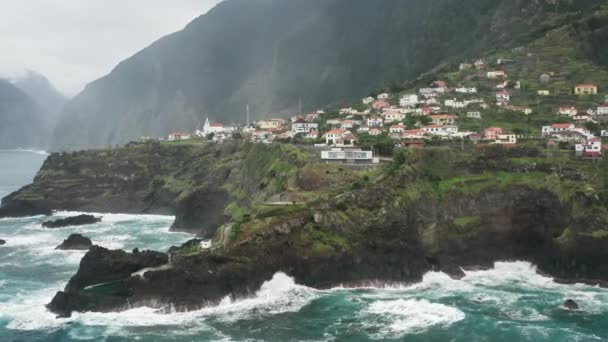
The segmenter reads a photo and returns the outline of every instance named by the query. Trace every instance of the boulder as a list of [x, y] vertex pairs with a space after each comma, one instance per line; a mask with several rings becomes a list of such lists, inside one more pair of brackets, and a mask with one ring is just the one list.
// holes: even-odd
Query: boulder
[[80, 234], [72, 234], [67, 239], [63, 241], [64, 242], [55, 248], [61, 250], [89, 250], [93, 246], [92, 241], [88, 238]]
[[570, 310], [578, 310], [580, 309], [580, 305], [579, 307], [578, 303], [571, 299], [565, 300], [564, 307]]
[[75, 226], [88, 225], [96, 223], [101, 222], [102, 218], [101, 217], [97, 217], [90, 215], [77, 215], [79, 216], [70, 217], [53, 221], [49, 221], [43, 222], [42, 226], [45, 228], [61, 228], [71, 226]]
[[168, 254], [150, 251], [140, 251], [136, 253], [130, 253], [120, 250], [110, 250], [97, 246], [92, 246], [82, 259], [77, 273], [71, 278], [64, 291], [58, 292], [47, 308], [62, 317], [69, 317], [72, 311], [110, 311], [128, 305], [127, 299], [129, 292], [126, 286], [126, 281], [136, 272], [148, 268], [158, 267], [169, 263]]

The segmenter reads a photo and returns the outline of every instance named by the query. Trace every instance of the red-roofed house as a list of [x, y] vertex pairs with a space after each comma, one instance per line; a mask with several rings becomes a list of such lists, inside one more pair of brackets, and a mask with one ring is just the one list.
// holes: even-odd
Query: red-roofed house
[[384, 100], [378, 100], [373, 103], [372, 107], [377, 110], [381, 110], [384, 108], [386, 108], [390, 107], [390, 103]]
[[502, 128], [498, 127], [489, 127], [484, 130], [484, 138], [487, 140], [493, 140], [493, 141], [497, 139], [499, 135], [503, 133], [503, 132]]
[[566, 123], [562, 124], [554, 124], [550, 126], [543, 126], [542, 129], [542, 135], [543, 137], [552, 135], [553, 134], [558, 132], [571, 131], [575, 130], [575, 125], [571, 123]]
[[355, 138], [353, 134], [349, 131], [340, 129], [329, 130], [325, 135], [327, 145], [351, 146], [354, 144]]
[[431, 115], [430, 117], [432, 120], [433, 124], [442, 126], [449, 125], [455, 125], [458, 119], [458, 116], [454, 115], [449, 115], [443, 114], [445, 115]]
[[399, 125], [394, 125], [390, 127], [390, 133], [393, 134], [398, 133], [402, 133], [405, 131], [406, 127], [402, 124], [397, 124]]
[[590, 139], [583, 143], [575, 145], [575, 150], [578, 155], [589, 156], [594, 157], [603, 156], [603, 148], [602, 144], [601, 139], [597, 138], [592, 138], [594, 139]]

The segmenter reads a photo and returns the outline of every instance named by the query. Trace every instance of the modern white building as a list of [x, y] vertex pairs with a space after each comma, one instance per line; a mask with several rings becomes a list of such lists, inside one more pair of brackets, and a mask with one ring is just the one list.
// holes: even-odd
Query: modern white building
[[358, 149], [343, 149], [338, 148], [327, 151], [321, 151], [321, 159], [326, 162], [335, 162], [351, 164], [379, 164], [379, 158], [374, 157], [372, 151], [365, 151]]

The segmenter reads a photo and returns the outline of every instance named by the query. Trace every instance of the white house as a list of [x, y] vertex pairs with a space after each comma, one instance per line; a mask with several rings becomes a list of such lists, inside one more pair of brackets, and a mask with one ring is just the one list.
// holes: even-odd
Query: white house
[[419, 101], [418, 95], [414, 94], [406, 94], [408, 95], [403, 95], [400, 99], [399, 103], [401, 107], [414, 107], [418, 105]]
[[481, 119], [481, 112], [475, 111], [470, 111], [472, 112], [467, 112], [467, 118]]
[[282, 119], [274, 118], [276, 119], [261, 120], [256, 122], [257, 127], [258, 127], [263, 130], [273, 129], [275, 130], [282, 129], [286, 123], [286, 120]]
[[506, 75], [505, 71], [501, 70], [494, 70], [496, 71], [491, 71], [487, 72], [487, 78], [489, 79], [493, 79], [506, 77]]
[[596, 110], [596, 114], [599, 115], [608, 115], [608, 105], [604, 105], [606, 106], [598, 106]]
[[459, 66], [459, 70], [467, 70], [472, 68], [473, 66], [472, 64], [468, 63], [461, 63]]
[[316, 123], [311, 123], [303, 119], [298, 119], [298, 120], [292, 123], [292, 132], [297, 133], [295, 134], [304, 133], [308, 133], [312, 130], [317, 130], [318, 128], [318, 124]]
[[406, 129], [406, 127], [402, 124], [397, 124], [399, 125], [394, 125], [390, 127], [390, 130], [389, 130], [391, 134], [399, 133], [403, 133]]
[[383, 125], [383, 118], [379, 116], [372, 116], [367, 119], [367, 126], [372, 127], [382, 127]]
[[516, 134], [508, 132], [504, 132], [499, 134], [494, 142], [496, 144], [516, 144], [517, 142], [517, 138]]
[[355, 125], [355, 121], [353, 120], [343, 120], [340, 125], [340, 128], [345, 130], [350, 129], [352, 129]]
[[563, 115], [574, 116], [578, 114], [578, 110], [574, 107], [560, 107], [557, 114], [559, 115]]
[[328, 131], [325, 135], [327, 145], [348, 146], [353, 146], [356, 139], [353, 134], [349, 131], [340, 129], [336, 129]]
[[597, 138], [593, 138], [588, 140], [585, 142], [575, 145], [575, 150], [577, 155], [590, 156], [596, 157], [597, 156], [602, 156], [603, 152], [602, 151], [602, 144], [601, 139]]
[[381, 128], [380, 128], [374, 127], [376, 128], [370, 128], [368, 132], [369, 135], [374, 136], [379, 136], [383, 134], [383, 132]]
[[539, 96], [548, 96], [550, 95], [550, 91], [548, 90], [539, 90], [538, 93]]
[[497, 102], [509, 102], [511, 99], [512, 94], [510, 92], [506, 91], [501, 91], [503, 92], [497, 92], [496, 94], [496, 98]]
[[574, 124], [568, 123], [564, 123], [566, 124], [554, 124], [550, 126], [543, 126], [542, 129], [542, 135], [543, 137], [552, 135], [552, 134], [560, 132], [569, 131], [574, 131], [576, 128]]
[[382, 93], [377, 96], [378, 101], [379, 100], [388, 100], [390, 98], [390, 94], [386, 93]]
[[467, 104], [466, 103], [462, 101], [458, 101], [457, 99], [447, 99], [449, 100], [445, 100], [444, 104], [446, 107], [455, 108], [466, 108], [467, 106]]
[[310, 113], [306, 115], [306, 120], [310, 122], [312, 122], [318, 120], [320, 116], [320, 113]]
[[446, 91], [445, 88], [420, 88], [419, 91], [420, 95], [428, 98], [429, 97], [434, 97], [436, 96], [445, 94]]
[[439, 135], [442, 130], [442, 126], [436, 125], [430, 125], [422, 127], [422, 129], [426, 134], [433, 135]]
[[191, 138], [191, 135], [187, 133], [176, 132], [168, 135], [168, 141], [176, 141], [187, 140]]
[[601, 132], [601, 136], [604, 137], [608, 137], [608, 130], [602, 130]]
[[404, 113], [390, 111], [383, 115], [384, 117], [384, 121], [387, 122], [399, 122], [405, 120], [406, 116], [406, 114], [402, 114]]
[[319, 131], [315, 130], [310, 130], [306, 135], [306, 139], [313, 139], [313, 140], [318, 138], [320, 134]]
[[362, 100], [362, 102], [364, 105], [368, 105], [374, 102], [375, 100], [375, 98], [370, 96], [371, 97], [367, 97]]
[[473, 93], [477, 93], [478, 91], [476, 87], [460, 87], [455, 89], [455, 91], [458, 93], [469, 94]]
[[572, 117], [572, 120], [576, 122], [596, 122], [592, 117], [591, 115], [585, 114], [580, 114]]
[[370, 129], [368, 126], [361, 126], [357, 128], [357, 132], [360, 133], [369, 133]]

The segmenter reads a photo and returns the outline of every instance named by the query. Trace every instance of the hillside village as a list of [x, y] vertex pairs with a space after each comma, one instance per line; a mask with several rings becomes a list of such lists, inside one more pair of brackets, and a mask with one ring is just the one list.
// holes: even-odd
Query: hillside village
[[[290, 142], [337, 148], [352, 148], [357, 146], [367, 149], [376, 148], [379, 141], [391, 141], [394, 146], [413, 147], [435, 146], [455, 142], [477, 145], [486, 144], [514, 145], [532, 141], [543, 141], [549, 146], [558, 146], [575, 151], [577, 155], [599, 157], [607, 147], [602, 144], [602, 138], [608, 138], [608, 132], [605, 128], [608, 121], [608, 95], [600, 84], [583, 83], [574, 85], [569, 91], [558, 90], [551, 86], [551, 81], [555, 74], [542, 73], [538, 75], [538, 83], [546, 88], [533, 87], [511, 76], [509, 71], [517, 68], [518, 62], [512, 59], [498, 58], [494, 61], [477, 60], [460, 64], [454, 74], [460, 76], [460, 81], [452, 83], [445, 80], [435, 80], [416, 88], [398, 93], [383, 93], [363, 98], [361, 102], [348, 107], [293, 116], [289, 119], [275, 118], [258, 121], [245, 127], [230, 127], [207, 120], [202, 127], [193, 134], [175, 133], [168, 136], [169, 141], [186, 140], [196, 137], [219, 141], [232, 138], [237, 132], [239, 137], [261, 142]], [[543, 104], [547, 98], [553, 106]]]
[[458, 148], [472, 148], [476, 146], [495, 145], [511, 146], [531, 143], [581, 156], [601, 157], [608, 144], [608, 70], [587, 58], [569, 32], [564, 29], [556, 29], [526, 46], [496, 51], [481, 58], [473, 58], [442, 66], [405, 86], [387, 87], [384, 92], [372, 94], [349, 106], [331, 107], [302, 115], [268, 115], [275, 118], [263, 120], [241, 127], [228, 127], [208, 121], [193, 134], [172, 134], [167, 140], [181, 140], [190, 137], [221, 141], [234, 136], [261, 142], [280, 142], [315, 145], [321, 148], [354, 148], [372, 150], [374, 154], [391, 155], [394, 147], [419, 147], [447, 145]]

